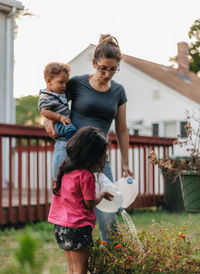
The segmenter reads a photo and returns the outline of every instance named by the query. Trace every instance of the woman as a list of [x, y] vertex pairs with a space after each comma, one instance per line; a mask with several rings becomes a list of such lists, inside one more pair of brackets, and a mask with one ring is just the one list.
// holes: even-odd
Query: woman
[[[132, 176], [133, 174], [130, 170], [128, 164], [128, 156], [129, 136], [126, 121], [126, 105], [127, 99], [123, 86], [115, 82], [112, 78], [119, 69], [119, 67], [122, 56], [117, 39], [108, 34], [106, 35], [101, 35], [99, 42], [95, 49], [92, 63], [96, 73], [89, 75], [84, 75], [72, 77], [67, 84], [67, 93], [70, 101], [72, 99], [71, 114], [71, 120], [73, 125], [78, 129], [84, 126], [92, 126], [100, 128], [105, 134], [107, 137], [113, 119], [115, 119], [115, 129], [122, 157], [122, 167], [124, 176]], [[105, 213], [97, 209], [96, 210], [97, 219], [102, 235], [102, 240], [109, 242], [109, 232], [113, 229], [115, 230], [117, 225], [116, 214], [114, 213]], [[56, 141], [53, 159], [53, 177], [56, 178], [56, 175], [58, 166], [66, 156], [66, 150], [65, 152], [66, 143], [61, 140]], [[109, 162], [107, 160], [103, 173], [113, 182], [113, 178]], [[48, 123], [45, 127], [50, 136], [55, 135], [52, 125]]]

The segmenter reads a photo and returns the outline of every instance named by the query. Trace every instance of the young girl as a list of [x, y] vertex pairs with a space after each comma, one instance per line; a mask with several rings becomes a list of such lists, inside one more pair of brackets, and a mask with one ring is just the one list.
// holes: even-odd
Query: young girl
[[96, 195], [96, 185], [93, 173], [95, 172], [100, 173], [103, 169], [105, 164], [106, 154], [108, 143], [107, 139], [101, 131], [97, 128], [88, 126], [82, 128], [68, 141], [66, 149], [67, 151], [67, 157], [60, 166], [55, 187], [53, 190], [53, 195], [49, 214], [48, 221], [55, 224], [54, 233], [55, 233], [55, 237], [60, 248], [64, 249], [68, 265], [68, 269], [69, 273], [86, 274], [87, 270], [89, 251], [89, 247], [92, 242], [92, 231], [94, 228], [96, 221], [96, 217], [94, 207], [104, 198], [111, 201], [113, 197], [109, 192], [101, 192], [97, 198]]
[[70, 118], [69, 120], [70, 112], [68, 105], [68, 101], [65, 93], [66, 89], [66, 85], [69, 79], [69, 74], [70, 70], [69, 65], [56, 62], [54, 62], [47, 65], [44, 70], [44, 76], [46, 83], [46, 89], [40, 91], [40, 97], [38, 103], [38, 107], [41, 113], [45, 118], [56, 121], [54, 127], [56, 132], [59, 137], [64, 136], [67, 140], [71, 138], [75, 133], [76, 129], [71, 123]]

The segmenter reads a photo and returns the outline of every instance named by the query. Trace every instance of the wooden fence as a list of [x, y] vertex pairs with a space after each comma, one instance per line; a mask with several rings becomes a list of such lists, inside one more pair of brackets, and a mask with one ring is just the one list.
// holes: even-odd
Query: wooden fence
[[[17, 125], [0, 124], [0, 224], [17, 223], [46, 219], [48, 214], [52, 191], [52, 170], [51, 166], [54, 141], [48, 136], [43, 128], [35, 127], [29, 127]], [[149, 164], [148, 158], [148, 154], [151, 150], [155, 150], [161, 159], [173, 155], [172, 143], [174, 139], [168, 138], [151, 137], [141, 136], [130, 136], [129, 151], [129, 159], [130, 167], [133, 171], [135, 177], [139, 184], [139, 193], [137, 199], [128, 209], [154, 206], [165, 199], [165, 188], [162, 176], [158, 168]], [[115, 133], [110, 133], [109, 138], [111, 145], [109, 152], [109, 157], [115, 181], [120, 178], [122, 173], [120, 151], [117, 142]]]

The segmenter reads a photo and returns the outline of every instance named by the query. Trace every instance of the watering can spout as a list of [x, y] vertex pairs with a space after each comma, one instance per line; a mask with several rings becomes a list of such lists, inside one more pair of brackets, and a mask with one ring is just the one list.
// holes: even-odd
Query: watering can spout
[[121, 207], [118, 209], [118, 213], [121, 214], [124, 209], [125, 208]]

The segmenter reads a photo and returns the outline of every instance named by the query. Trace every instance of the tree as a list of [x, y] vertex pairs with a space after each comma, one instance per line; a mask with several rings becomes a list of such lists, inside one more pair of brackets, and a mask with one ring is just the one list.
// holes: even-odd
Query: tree
[[191, 42], [189, 46], [190, 62], [190, 70], [196, 73], [198, 73], [200, 70], [200, 19], [196, 20], [195, 21], [191, 27], [189, 32], [188, 35], [191, 40]]
[[16, 39], [18, 32], [18, 27], [17, 20], [18, 20], [25, 16], [34, 16], [36, 15], [28, 10], [30, 9], [26, 9], [22, 10], [17, 10], [15, 16], [15, 21], [14, 32], [14, 36]]
[[31, 95], [22, 97], [16, 99], [16, 124], [28, 125], [35, 126], [41, 126], [43, 123], [43, 117], [41, 117], [41, 115], [38, 109], [38, 102], [39, 96], [32, 96]]
[[[188, 35], [191, 40], [191, 41], [188, 46], [189, 46], [189, 69], [195, 73], [199, 74], [200, 70], [200, 19], [197, 20], [196, 19], [190, 28]], [[178, 65], [177, 60], [177, 56], [173, 57], [170, 57], [169, 60], [170, 61], [172, 62], [172, 67], [177, 68]]]

